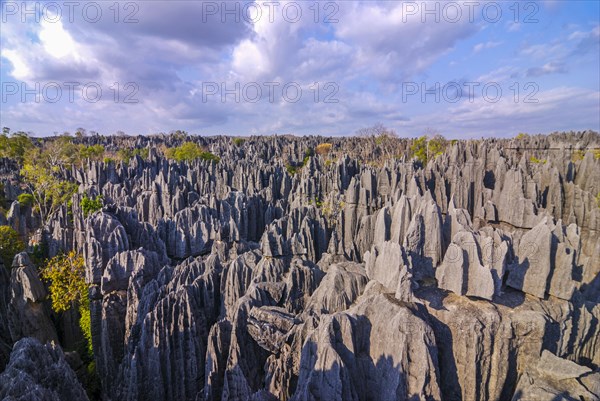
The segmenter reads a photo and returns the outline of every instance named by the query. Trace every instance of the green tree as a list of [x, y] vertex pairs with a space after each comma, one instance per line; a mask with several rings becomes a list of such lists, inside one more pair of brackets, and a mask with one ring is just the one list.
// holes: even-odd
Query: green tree
[[34, 162], [40, 167], [48, 169], [53, 172], [65, 175], [66, 171], [73, 165], [79, 163], [80, 159], [80, 148], [73, 143], [73, 138], [66, 134], [47, 140], [41, 148], [35, 148], [25, 156], [25, 162]]
[[197, 144], [193, 142], [185, 142], [180, 146], [166, 149], [165, 154], [167, 158], [175, 160], [179, 162], [185, 161], [188, 162], [198, 159], [213, 161], [218, 163], [221, 159], [219, 157], [207, 151]]
[[147, 160], [149, 157], [149, 148], [136, 148], [133, 152], [134, 156], [140, 156], [142, 159]]
[[79, 324], [87, 343], [87, 348], [90, 353], [92, 352], [90, 314], [88, 293], [89, 287], [85, 280], [85, 263], [83, 257], [72, 250], [67, 254], [58, 255], [47, 261], [46, 266], [42, 268], [40, 272], [43, 279], [49, 283], [49, 287], [52, 304], [52, 308], [56, 313], [64, 312], [74, 307], [78, 308], [80, 315], [80, 319]]
[[81, 378], [90, 399], [100, 399], [100, 382], [96, 370], [93, 352], [92, 340], [90, 304], [88, 295], [89, 287], [85, 281], [85, 263], [83, 257], [72, 250], [67, 254], [59, 255], [47, 261], [45, 265], [40, 271], [42, 279], [48, 282], [53, 311], [60, 313], [76, 307], [79, 314], [79, 326], [84, 338], [79, 349], [82, 359], [87, 366], [86, 375]]
[[102, 160], [105, 152], [104, 146], [100, 145], [92, 145], [90, 146], [81, 146], [79, 153], [79, 158], [82, 160], [88, 159], [98, 161]]
[[526, 133], [518, 133], [515, 138], [518, 140], [520, 140], [528, 138], [530, 136]]
[[43, 146], [30, 149], [25, 155], [21, 172], [24, 182], [33, 198], [34, 203], [44, 225], [62, 205], [67, 203], [70, 198], [77, 189], [77, 185], [67, 179], [70, 166], [80, 161], [79, 146], [74, 144], [71, 137], [67, 135], [61, 135], [45, 142]]
[[419, 160], [425, 166], [427, 162], [427, 137], [428, 136], [424, 135], [413, 141], [413, 143], [411, 146], [411, 154]]
[[55, 312], [63, 312], [69, 310], [74, 304], [78, 304], [87, 298], [88, 285], [85, 282], [85, 265], [83, 257], [72, 251], [67, 254], [58, 255], [48, 260], [45, 267], [41, 269], [41, 274], [43, 279], [50, 282], [49, 288], [51, 293], [52, 307]]
[[125, 163], [127, 163], [136, 156], [139, 156], [146, 161], [149, 157], [149, 148], [123, 148], [118, 151], [117, 156], [118, 159]]
[[307, 148], [305, 151], [305, 155], [303, 159], [302, 167], [306, 166], [310, 160], [310, 157], [314, 156], [314, 152], [312, 148]]
[[19, 195], [18, 194], [17, 200], [21, 207], [23, 207], [32, 206], [34, 203], [34, 199], [32, 195], [28, 193], [23, 193]]
[[94, 198], [91, 198], [86, 195], [84, 195], [81, 201], [81, 206], [84, 217], [88, 217], [92, 213], [101, 210], [103, 206], [103, 198], [100, 194]]
[[429, 158], [430, 156], [436, 157], [443, 154], [448, 145], [448, 141], [440, 134], [435, 134], [429, 142], [428, 151]]
[[26, 153], [35, 146], [27, 133], [23, 132], [17, 132], [9, 136], [10, 129], [4, 130], [0, 137], [0, 157], [6, 157], [15, 160], [20, 163], [22, 163]]
[[127, 163], [131, 160], [130, 159], [134, 157], [133, 153], [133, 149], [129, 148], [121, 148], [117, 153], [117, 158], [122, 161], [122, 162]]
[[15, 255], [25, 250], [25, 245], [19, 238], [18, 234], [15, 230], [8, 226], [0, 226], [0, 258], [2, 262], [6, 268], [10, 268]]
[[436, 134], [430, 140], [426, 134], [413, 141], [413, 143], [410, 148], [412, 156], [415, 157], [424, 165], [433, 157], [443, 154], [443, 153], [448, 145], [448, 141], [440, 134]]
[[69, 199], [77, 190], [77, 185], [66, 180], [62, 180], [56, 172], [54, 172], [43, 165], [44, 163], [40, 163], [32, 161], [25, 164], [20, 172], [32, 196], [38, 212], [43, 223], [46, 223], [51, 216], [64, 204], [66, 204]]
[[291, 175], [295, 175], [301, 168], [300, 166], [294, 166], [290, 164], [287, 164], [286, 167], [287, 172]]

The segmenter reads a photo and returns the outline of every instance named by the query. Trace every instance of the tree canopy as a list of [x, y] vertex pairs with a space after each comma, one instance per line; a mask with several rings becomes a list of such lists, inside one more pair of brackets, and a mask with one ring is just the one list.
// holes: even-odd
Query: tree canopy
[[83, 257], [74, 251], [72, 251], [65, 255], [59, 255], [54, 257], [48, 261], [45, 267], [41, 269], [41, 276], [45, 281], [49, 282], [49, 287], [52, 304], [52, 309], [57, 313], [66, 311], [73, 307], [77, 307], [80, 314], [80, 319], [79, 324], [83, 334], [86, 339], [88, 352], [92, 353], [90, 304], [88, 294], [88, 285], [85, 281], [85, 263]]
[[0, 157], [4, 157], [16, 160], [20, 163], [22, 163], [26, 152], [34, 147], [34, 146], [28, 134], [24, 132], [17, 132], [9, 136], [10, 129], [4, 129], [2, 134], [0, 136]]
[[208, 160], [213, 161], [218, 163], [221, 159], [219, 157], [207, 151], [203, 148], [197, 144], [193, 142], [186, 142], [181, 145], [177, 147], [171, 148], [166, 149], [165, 154], [167, 158], [175, 160], [179, 162], [185, 161], [187, 162], [192, 161], [198, 159]]
[[18, 233], [14, 229], [9, 226], [0, 226], [0, 259], [6, 268], [10, 268], [12, 264], [13, 259], [15, 255], [25, 250], [25, 244], [20, 240]]
[[437, 134], [430, 139], [426, 134], [414, 140], [411, 149], [411, 154], [419, 160], [424, 166], [431, 158], [442, 154], [445, 150], [449, 142], [440, 134]]

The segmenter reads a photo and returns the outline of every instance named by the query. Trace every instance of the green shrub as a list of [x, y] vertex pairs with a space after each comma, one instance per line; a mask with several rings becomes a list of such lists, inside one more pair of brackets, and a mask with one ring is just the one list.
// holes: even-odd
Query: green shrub
[[83, 257], [72, 251], [65, 255], [58, 255], [48, 260], [46, 266], [41, 269], [41, 275], [43, 279], [50, 282], [50, 289], [52, 304], [52, 309], [56, 312], [63, 312], [69, 310], [75, 304], [79, 304], [82, 300], [87, 299], [88, 291], [88, 287], [85, 281], [85, 266]]
[[217, 163], [219, 163], [221, 158], [207, 151], [201, 152], [200, 159]]
[[27, 193], [23, 193], [18, 196], [17, 200], [21, 207], [25, 207], [32, 206], [34, 202], [34, 198], [32, 194]]
[[117, 158], [123, 162], [127, 163], [136, 156], [140, 156], [141, 158], [145, 160], [149, 158], [149, 148], [122, 148], [117, 153]]
[[97, 196], [94, 198], [90, 198], [85, 194], [81, 201], [81, 206], [83, 214], [86, 218], [91, 214], [102, 209], [103, 205], [103, 199], [101, 195]]
[[448, 142], [443, 136], [438, 134], [429, 140], [426, 135], [422, 136], [415, 140], [413, 142], [410, 149], [412, 156], [417, 158], [425, 166], [431, 157], [436, 157], [444, 153], [447, 146]]
[[32, 140], [25, 132], [17, 132], [9, 136], [9, 130], [3, 130], [3, 132], [0, 136], [0, 157], [6, 157], [15, 160], [20, 163], [22, 163], [26, 152], [34, 147]]
[[303, 159], [302, 167], [306, 166], [308, 163], [310, 159], [310, 157], [314, 156], [315, 153], [314, 152], [312, 148], [307, 148], [305, 152], [305, 155]]
[[517, 140], [521, 140], [529, 137], [529, 135], [525, 133], [520, 133], [515, 137]]
[[411, 146], [410, 151], [414, 158], [415, 156], [424, 166], [427, 162], [427, 136], [422, 136], [415, 140]]
[[311, 156], [314, 156], [314, 152], [312, 148], [307, 148], [305, 152], [305, 155], [303, 159], [302, 164], [298, 165], [294, 165], [290, 164], [286, 165], [286, 169], [287, 171], [290, 175], [294, 175], [300, 171], [301, 169], [307, 165], [309, 161]]
[[144, 160], [147, 160], [149, 157], [149, 148], [136, 148], [135, 150], [134, 148], [133, 154], [134, 156], [138, 156]]
[[102, 160], [105, 150], [104, 146], [100, 145], [93, 145], [89, 146], [81, 146], [79, 153], [81, 159]]
[[429, 155], [435, 157], [439, 156], [439, 155], [443, 154], [447, 146], [447, 140], [441, 135], [435, 135], [429, 142]]
[[30, 252], [28, 252], [32, 263], [36, 266], [42, 266], [45, 262], [47, 257], [48, 251], [46, 242], [42, 242], [33, 245]]
[[548, 161], [545, 159], [539, 159], [534, 156], [531, 156], [530, 161], [531, 162], [537, 164], [544, 164]]
[[78, 308], [80, 316], [79, 325], [83, 335], [86, 341], [86, 350], [89, 356], [93, 355], [92, 341], [91, 326], [91, 317], [89, 299], [86, 294], [80, 301], [80, 304]]
[[84, 386], [90, 399], [99, 399], [100, 393], [100, 382], [96, 370], [93, 353], [92, 340], [90, 305], [88, 294], [89, 288], [85, 281], [85, 263], [83, 257], [72, 251], [65, 255], [58, 255], [47, 261], [45, 266], [40, 271], [42, 279], [48, 283], [53, 310], [57, 313], [64, 312], [72, 308], [77, 308], [79, 315], [79, 326], [84, 338], [77, 348], [86, 367], [86, 374], [82, 377]]
[[12, 228], [8, 226], [0, 226], [0, 258], [2, 262], [6, 268], [10, 268], [15, 255], [25, 250], [25, 244], [20, 239], [17, 232]]
[[239, 138], [234, 138], [233, 141], [234, 145], [240, 147], [245, 143], [245, 139], [241, 138], [237, 137]]
[[133, 156], [133, 150], [129, 148], [121, 148], [117, 153], [117, 158], [121, 161], [125, 163], [128, 163]]
[[49, 283], [50, 296], [52, 303], [52, 308], [56, 313], [64, 312], [74, 307], [78, 308], [80, 315], [80, 319], [79, 324], [87, 343], [87, 349], [91, 354], [91, 323], [88, 293], [89, 288], [85, 281], [85, 263], [83, 257], [72, 251], [65, 255], [58, 255], [48, 260], [46, 266], [42, 268], [40, 272], [42, 278]]
[[211, 161], [218, 163], [221, 159], [219, 157], [205, 150], [197, 144], [193, 142], [187, 142], [179, 146], [174, 148], [170, 148], [165, 151], [165, 156], [170, 159], [176, 160], [178, 162], [189, 162], [198, 159], [206, 160]]
[[55, 212], [66, 204], [67, 202], [78, 189], [78, 185], [65, 178], [63, 169], [65, 165], [57, 164], [50, 160], [51, 158], [45, 151], [37, 155], [40, 156], [26, 161], [23, 166], [20, 173], [29, 191], [33, 196], [35, 207], [35, 211], [39, 214], [43, 224], [45, 224], [51, 219]]

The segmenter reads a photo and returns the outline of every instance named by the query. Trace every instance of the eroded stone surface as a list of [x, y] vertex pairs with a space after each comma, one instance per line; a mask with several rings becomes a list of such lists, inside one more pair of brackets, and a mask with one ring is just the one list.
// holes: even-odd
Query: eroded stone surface
[[[513, 140], [458, 141], [424, 167], [405, 158], [367, 163], [380, 152], [372, 140], [357, 138], [282, 137], [250, 138], [239, 147], [226, 137], [192, 138], [222, 158], [218, 164], [202, 160], [179, 164], [161, 157], [156, 149], [165, 143], [163, 137], [110, 139], [99, 137], [81, 139], [115, 151], [124, 145], [150, 148], [147, 161], [136, 155], [128, 164], [88, 161], [83, 168], [73, 167], [72, 177], [80, 186], [69, 211], [65, 204], [44, 228], [30, 211], [14, 204], [20, 190], [17, 168], [0, 159], [6, 195], [12, 205], [7, 218], [1, 221], [45, 244], [51, 256], [74, 249], [84, 255], [90, 300], [94, 357], [106, 400], [365, 400], [378, 399], [494, 401], [544, 399], [551, 401], [565, 394], [574, 399], [598, 399], [598, 368], [600, 364], [600, 243], [600, 210], [595, 200], [600, 180], [600, 163], [590, 151], [578, 162], [548, 148], [599, 147], [598, 134], [576, 133]], [[23, 253], [0, 276], [0, 344], [0, 368], [6, 363], [13, 344], [24, 336], [58, 342], [57, 325], [74, 324], [51, 314], [45, 285]], [[2, 377], [17, 375], [42, 398], [64, 383], [76, 380], [68, 370], [54, 376], [53, 366], [62, 366], [60, 353], [50, 345], [30, 345], [41, 355], [27, 376], [9, 365]], [[82, 195], [103, 195], [103, 209], [85, 217], [79, 205]], [[305, 151], [329, 140], [335, 152], [327, 157], [313, 156], [304, 163]], [[547, 163], [530, 163], [532, 154], [514, 149], [535, 147]], [[399, 155], [409, 149], [411, 142], [399, 139]], [[58, 391], [59, 399], [77, 399], [77, 394]], [[13, 354], [18, 361], [23, 348], [14, 345]], [[303, 164], [294, 175], [285, 166]], [[172, 138], [167, 138], [167, 146], [179, 144]]]

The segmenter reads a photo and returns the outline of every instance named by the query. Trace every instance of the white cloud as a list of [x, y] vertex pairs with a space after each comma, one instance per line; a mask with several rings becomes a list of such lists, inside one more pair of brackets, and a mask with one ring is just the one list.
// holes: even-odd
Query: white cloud
[[[483, 97], [475, 98], [471, 104], [467, 99], [455, 107], [450, 107], [444, 118], [448, 119], [448, 125], [456, 129], [462, 127], [490, 127], [490, 135], [497, 135], [509, 128], [529, 132], [551, 132], [556, 130], [599, 129], [600, 125], [600, 117], [597, 112], [597, 106], [600, 99], [600, 92], [591, 90], [572, 87], [560, 87], [553, 89], [539, 92], [529, 98], [538, 102], [526, 102], [523, 92], [516, 102], [513, 92], [504, 93], [498, 102], [494, 103], [488, 101]], [[567, 103], [571, 107], [564, 107]]]
[[379, 80], [400, 80], [423, 72], [442, 56], [451, 51], [458, 42], [476, 33], [480, 29], [465, 18], [453, 24], [443, 19], [437, 24], [431, 17], [425, 23], [421, 21], [420, 15], [408, 15], [406, 7], [401, 3], [353, 3], [347, 6], [341, 6], [342, 14], [339, 19], [344, 22], [335, 26], [336, 36], [356, 48], [356, 55], [353, 67], [374, 75]]
[[[236, 134], [282, 132], [338, 134], [351, 134], [359, 127], [381, 121], [394, 128], [420, 132], [428, 126], [457, 125], [457, 129], [494, 127], [509, 124], [538, 124], [540, 130], [573, 121], [594, 123], [587, 113], [594, 99], [587, 92], [564, 92], [578, 97], [578, 109], [561, 110], [556, 99], [550, 106], [469, 103], [409, 106], [399, 101], [398, 88], [401, 82], [457, 65], [452, 74], [479, 75], [477, 82], [508, 82], [525, 69], [517, 60], [496, 60], [499, 67], [485, 73], [473, 54], [499, 46], [503, 42], [490, 40], [482, 25], [465, 20], [455, 23], [421, 22], [420, 15], [406, 16], [400, 2], [339, 2], [338, 24], [314, 24], [309, 3], [302, 3], [305, 18], [296, 23], [285, 22], [279, 11], [273, 23], [265, 16], [254, 25], [232, 22], [222, 23], [219, 16], [203, 23], [201, 2], [187, 2], [184, 9], [167, 2], [140, 3], [138, 24], [114, 24], [111, 15], [98, 23], [24, 24], [14, 20], [2, 26], [1, 57], [9, 63], [11, 77], [27, 81], [98, 81], [106, 90], [101, 102], [90, 104], [81, 99], [65, 104], [31, 103], [3, 104], [1, 116], [4, 124], [15, 128], [19, 123], [45, 134], [83, 126], [105, 133], [122, 129], [130, 133], [147, 133], [181, 128], [195, 132]], [[202, 84], [209, 81], [226, 82], [229, 89], [236, 83], [276, 81], [281, 85], [294, 81], [302, 86], [304, 93], [302, 100], [294, 104], [279, 100], [275, 103], [221, 102], [220, 93], [209, 102], [202, 101]], [[566, 61], [575, 48], [582, 52], [592, 50], [600, 32], [597, 26], [588, 32], [573, 31], [569, 39], [523, 46], [518, 55], [532, 61], [531, 74], [546, 74], [566, 71], [569, 65]], [[112, 101], [112, 93], [108, 88], [115, 82], [135, 82], [139, 87], [138, 104], [126, 105]], [[315, 82], [333, 82], [339, 86], [338, 103], [323, 103], [322, 85], [320, 102], [315, 102], [310, 87]], [[456, 50], [456, 57], [443, 60], [443, 68], [435, 63]], [[535, 40], [538, 36], [520, 33], [513, 36]], [[436, 80], [452, 79], [436, 76]]]
[[518, 76], [519, 68], [512, 66], [503, 66], [485, 74], [481, 75], [475, 79], [475, 82], [483, 83], [487, 83], [492, 82], [501, 83]]
[[2, 57], [5, 57], [12, 65], [12, 76], [18, 79], [24, 79], [31, 74], [28, 64], [24, 59], [20, 52], [15, 50], [7, 49], [2, 52]]
[[558, 61], [553, 61], [543, 65], [542, 67], [535, 67], [527, 69], [527, 77], [538, 77], [544, 75], [558, 73], [564, 73], [568, 72], [564, 62]]
[[474, 46], [473, 50], [476, 54], [482, 50], [487, 49], [491, 49], [499, 46], [504, 42], [499, 42], [489, 41], [487, 42], [479, 43]]
[[268, 55], [258, 43], [249, 39], [245, 39], [234, 49], [232, 59], [232, 68], [236, 75], [237, 76], [243, 76], [255, 78], [265, 75], [271, 71], [271, 67]]
[[41, 29], [39, 33], [39, 38], [46, 52], [51, 56], [55, 58], [62, 58], [69, 56], [78, 60], [80, 57], [77, 51], [75, 43], [70, 34], [65, 30], [61, 21], [60, 20], [54, 23], [49, 22], [45, 20], [41, 20]]
[[527, 45], [521, 49], [521, 55], [534, 59], [538, 60], [542, 59], [546, 59], [549, 57], [558, 57], [563, 56], [566, 52], [565, 46], [559, 42], [554, 42], [550, 43], [544, 43], [532, 45]]
[[519, 22], [512, 21], [508, 23], [508, 32], [516, 32], [520, 31], [522, 23], [521, 25]]

